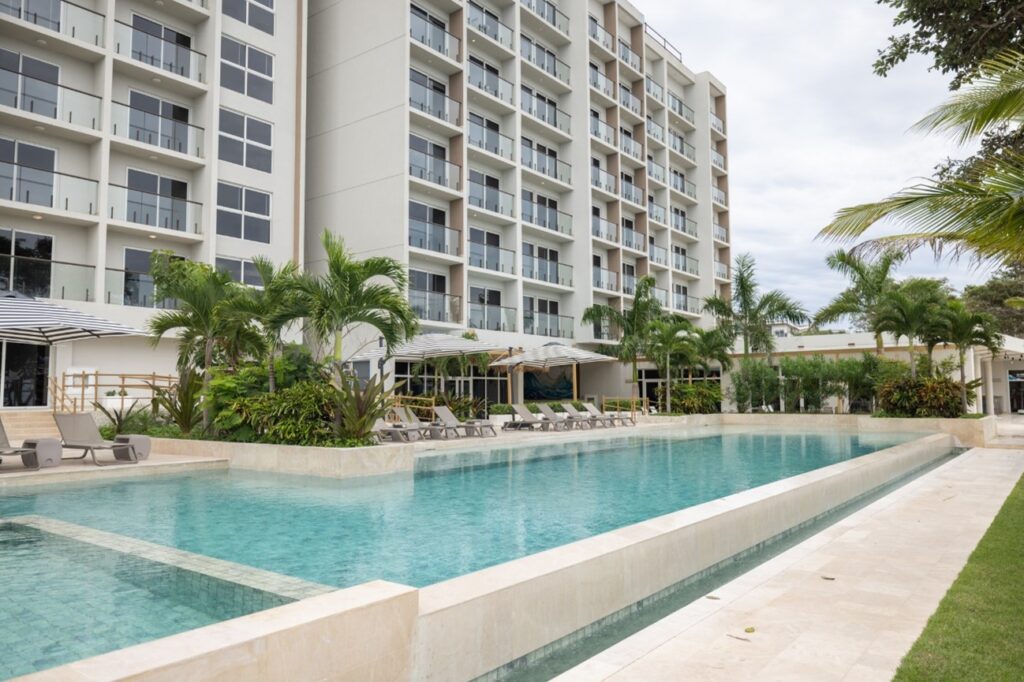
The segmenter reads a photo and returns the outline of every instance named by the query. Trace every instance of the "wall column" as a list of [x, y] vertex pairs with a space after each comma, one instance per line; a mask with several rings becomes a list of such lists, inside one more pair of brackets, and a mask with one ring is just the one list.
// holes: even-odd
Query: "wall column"
[[985, 391], [987, 398], [986, 413], [989, 415], [995, 415], [993, 373], [993, 366], [992, 359], [988, 358], [983, 361], [983, 372], [985, 380]]

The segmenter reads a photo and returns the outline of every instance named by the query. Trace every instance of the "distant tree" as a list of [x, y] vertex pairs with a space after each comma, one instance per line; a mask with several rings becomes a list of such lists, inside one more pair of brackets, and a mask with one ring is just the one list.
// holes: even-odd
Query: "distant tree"
[[943, 340], [956, 346], [958, 363], [961, 398], [964, 414], [968, 409], [967, 384], [965, 366], [966, 351], [975, 346], [983, 346], [995, 354], [999, 351], [1001, 340], [997, 330], [995, 319], [989, 314], [972, 312], [959, 300], [950, 300], [942, 314], [944, 331]]
[[930, 344], [935, 337], [935, 327], [948, 294], [939, 287], [935, 286], [936, 280], [916, 279], [904, 282], [897, 288], [887, 293], [876, 321], [876, 329], [880, 332], [889, 332], [896, 338], [897, 344], [904, 335], [908, 339], [909, 349], [911, 377], [916, 378], [917, 365], [915, 345], [922, 342]]
[[815, 325], [835, 322], [844, 317], [849, 318], [857, 328], [873, 331], [876, 338], [876, 353], [883, 354], [883, 342], [881, 332], [876, 330], [876, 319], [885, 295], [897, 285], [892, 276], [895, 269], [906, 257], [904, 253], [894, 250], [886, 251], [872, 262], [849, 251], [840, 249], [827, 256], [826, 263], [830, 269], [847, 277], [850, 283], [847, 289], [841, 292], [816, 314], [814, 321]]
[[964, 303], [971, 312], [987, 314], [993, 317], [997, 326], [1001, 333], [1014, 336], [1024, 336], [1024, 309], [1012, 307], [1013, 298], [1024, 298], [1024, 263], [1014, 263], [1001, 268], [984, 284], [964, 287], [963, 296]]

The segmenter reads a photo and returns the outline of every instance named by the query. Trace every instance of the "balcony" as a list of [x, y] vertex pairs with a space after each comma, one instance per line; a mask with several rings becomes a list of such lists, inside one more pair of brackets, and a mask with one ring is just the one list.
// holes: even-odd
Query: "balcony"
[[714, 274], [717, 279], [727, 280], [731, 280], [731, 272], [728, 264], [716, 261], [714, 264]]
[[665, 143], [665, 128], [650, 118], [648, 118], [646, 122], [646, 133], [652, 138], [662, 143]]
[[644, 194], [640, 188], [630, 182], [623, 179], [621, 182], [621, 197], [635, 204], [642, 206], [644, 201]]
[[634, 275], [622, 274], [622, 292], [627, 295], [634, 296], [636, 291], [637, 279]]
[[104, 302], [108, 304], [157, 309], [173, 309], [177, 307], [177, 300], [164, 297], [158, 297], [153, 277], [148, 273], [139, 272], [113, 268], [107, 268], [105, 272], [105, 289]]
[[43, 2], [19, 2], [19, 0], [7, 0], [0, 11], [28, 23], [98, 47], [104, 46], [105, 20], [104, 15], [64, 0], [47, 0]]
[[511, 250], [492, 245], [475, 242], [469, 242], [469, 266], [489, 270], [495, 272], [511, 275], [515, 275], [515, 252]]
[[695, 147], [692, 145], [686, 142], [684, 138], [678, 135], [672, 134], [670, 137], [670, 147], [675, 151], [688, 160], [695, 164]]
[[648, 244], [648, 256], [650, 261], [656, 264], [668, 267], [668, 250], [654, 244]]
[[410, 13], [411, 22], [410, 29], [410, 34], [413, 39], [438, 53], [453, 60], [458, 60], [459, 56], [460, 40], [440, 27], [426, 20], [422, 17], [414, 13]]
[[482, 34], [487, 36], [510, 51], [514, 49], [513, 30], [502, 22], [484, 13], [479, 9], [471, 4], [468, 7], [468, 25]]
[[573, 286], [573, 268], [569, 264], [539, 258], [523, 254], [522, 259], [523, 276], [530, 279], [568, 287]]
[[615, 176], [610, 173], [595, 166], [590, 166], [590, 183], [599, 189], [611, 195], [615, 194]]
[[110, 184], [108, 188], [108, 197], [109, 219], [118, 221], [196, 235], [202, 234], [202, 222], [203, 208], [201, 203], [174, 196], [143, 191], [118, 185]]
[[618, 280], [616, 272], [597, 266], [593, 266], [593, 286], [602, 290], [618, 292]]
[[620, 59], [637, 73], [641, 73], [641, 56], [628, 46], [624, 41], [620, 40], [619, 45], [618, 55]]
[[638, 116], [642, 115], [642, 104], [639, 98], [635, 96], [627, 89], [623, 86], [620, 86], [620, 96], [619, 100], [621, 105]]
[[592, 116], [590, 119], [590, 129], [591, 135], [601, 140], [611, 146], [615, 146], [615, 129], [611, 126], [597, 118]]
[[525, 60], [567, 86], [570, 82], [570, 66], [560, 59], [553, 56], [529, 40], [521, 40], [520, 54]]
[[711, 129], [719, 133], [724, 136], [725, 134], [725, 126], [724, 121], [713, 112], [710, 112], [710, 117], [709, 115]]
[[671, 227], [675, 230], [694, 238], [698, 238], [697, 224], [695, 220], [690, 219], [679, 213], [673, 212], [671, 219]]
[[605, 75], [597, 70], [591, 69], [589, 72], [589, 80], [590, 86], [606, 96], [610, 99], [614, 99], [615, 95], [615, 85], [613, 81]]
[[673, 174], [671, 181], [672, 188], [696, 201], [697, 196], [695, 183], [687, 180], [681, 175]]
[[459, 125], [460, 103], [442, 94], [410, 79], [410, 106], [433, 117], [453, 125]]
[[593, 327], [593, 335], [595, 340], [614, 341], [618, 340], [617, 334], [613, 330], [612, 326], [606, 322], [602, 322], [600, 323], [595, 323]]
[[408, 293], [410, 305], [417, 317], [422, 320], [447, 323], [459, 323], [461, 319], [461, 297], [444, 293], [415, 289], [409, 289]]
[[614, 43], [613, 36], [599, 24], [595, 18], [589, 16], [589, 24], [588, 31], [589, 37], [610, 52], [614, 51]]
[[621, 242], [624, 247], [642, 252], [646, 251], [645, 243], [646, 241], [645, 236], [629, 227], [622, 226], [621, 231]]
[[524, 311], [524, 333], [559, 338], [573, 338], [574, 321], [572, 317], [531, 311]]
[[684, 294], [680, 292], [673, 292], [673, 310], [699, 315], [702, 311], [702, 306], [698, 298]]
[[727, 206], [727, 197], [726, 193], [722, 190], [716, 187], [711, 187], [712, 200], [715, 202], [723, 206]]
[[569, 236], [572, 234], [572, 219], [571, 215], [544, 205], [532, 203], [524, 199], [522, 203], [522, 218], [524, 222]]
[[620, 150], [637, 160], [643, 160], [644, 153], [642, 144], [631, 138], [625, 135], [620, 135]]
[[670, 111], [674, 113], [685, 121], [693, 125], [695, 120], [695, 113], [693, 109], [687, 105], [678, 97], [669, 92], [668, 97], [669, 107]]
[[570, 124], [571, 118], [569, 114], [557, 108], [539, 100], [535, 97], [525, 92], [521, 93], [522, 105], [522, 109], [534, 117], [547, 124], [558, 129], [567, 135], [570, 135]]
[[571, 184], [571, 167], [566, 163], [552, 156], [538, 152], [526, 145], [521, 145], [521, 152], [522, 165], [536, 172], [566, 184]]
[[512, 83], [489, 71], [477, 64], [471, 62], [469, 66], [468, 83], [473, 86], [512, 106], [514, 95], [514, 87]]
[[673, 256], [672, 266], [674, 270], [695, 276], [699, 276], [699, 264], [697, 260], [691, 257], [675, 252]]
[[546, 0], [522, 0], [522, 4], [549, 24], [565, 35], [569, 35], [569, 18], [551, 3]]
[[199, 83], [205, 83], [206, 55], [183, 46], [157, 35], [146, 32], [119, 21], [115, 21], [115, 53], [144, 64]]
[[516, 331], [516, 320], [517, 312], [515, 308], [477, 303], [470, 303], [468, 328], [495, 331], [507, 331], [512, 332]]
[[461, 252], [461, 232], [439, 224], [410, 219], [409, 228], [409, 246], [451, 256], [459, 256]]
[[662, 224], [668, 224], [668, 213], [665, 207], [656, 203], [652, 200], [649, 199], [648, 204], [648, 214], [650, 219]]
[[592, 235], [610, 242], [617, 243], [618, 239], [617, 228], [615, 223], [604, 219], [599, 216], [591, 216]]
[[729, 238], [727, 229], [719, 224], [715, 224], [713, 227], [713, 235], [715, 240], [725, 243], [729, 243]]
[[647, 76], [645, 79], [645, 90], [648, 95], [659, 101], [664, 101], [664, 88], [659, 84], [654, 81], [651, 77]]
[[651, 290], [652, 297], [666, 310], [669, 306], [669, 292], [665, 289], [656, 287], [652, 287]]
[[512, 194], [470, 180], [469, 185], [469, 201], [470, 205], [513, 218], [515, 201]]
[[100, 122], [101, 98], [79, 90], [33, 77], [21, 72], [0, 68], [0, 77], [5, 85], [0, 91], [0, 105], [46, 118], [95, 130], [99, 129]]
[[98, 183], [93, 180], [25, 165], [2, 162], [0, 166], [0, 199], [35, 206], [49, 208], [64, 212], [94, 215], [98, 214]]
[[714, 167], [724, 171], [726, 170], [726, 161], [724, 155], [723, 155], [714, 149], [710, 149], [710, 157], [711, 163]]
[[204, 136], [204, 129], [185, 122], [166, 117], [114, 101], [112, 105], [112, 132], [115, 136], [198, 158], [203, 158]]
[[410, 148], [409, 171], [412, 177], [456, 191], [460, 191], [461, 179], [461, 167], [444, 159], [432, 156], [418, 150]]
[[648, 178], [663, 184], [666, 182], [666, 168], [650, 159], [649, 158], [647, 164]]
[[515, 141], [510, 137], [503, 135], [476, 122], [470, 120], [468, 137], [470, 145], [511, 161], [514, 157], [514, 151]]
[[5, 256], [3, 264], [4, 270], [4, 278], [2, 291], [12, 291], [35, 298], [46, 298], [56, 300], [95, 301], [94, 266], [25, 256]]

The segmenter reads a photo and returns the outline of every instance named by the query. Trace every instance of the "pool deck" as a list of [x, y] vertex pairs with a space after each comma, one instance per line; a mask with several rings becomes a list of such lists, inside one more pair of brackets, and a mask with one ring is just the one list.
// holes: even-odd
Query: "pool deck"
[[562, 682], [603, 680], [655, 682], [661, 680], [890, 680], [903, 657], [913, 644], [1024, 470], [1024, 450], [976, 448], [926, 474], [709, 594], [615, 645], [556, 678]]
[[[66, 459], [57, 467], [34, 470], [24, 468], [20, 457], [4, 457], [0, 467], [0, 489], [9, 486], [36, 485], [97, 480], [103, 478], [116, 478], [180, 472], [209, 468], [227, 468], [228, 460], [224, 458], [199, 456], [171, 455], [153, 453], [148, 459], [135, 463], [113, 463], [103, 466], [96, 466], [90, 458], [80, 459]], [[104, 462], [114, 462], [109, 452], [100, 452], [99, 459]], [[75, 451], [66, 451], [65, 456], [77, 456]]]

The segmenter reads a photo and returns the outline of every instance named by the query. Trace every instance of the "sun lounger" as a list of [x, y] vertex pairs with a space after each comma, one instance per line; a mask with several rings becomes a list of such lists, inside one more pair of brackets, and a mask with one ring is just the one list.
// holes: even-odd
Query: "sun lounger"
[[399, 407], [395, 410], [403, 424], [410, 428], [417, 428], [423, 433], [428, 435], [433, 439], [445, 439], [450, 437], [451, 432], [438, 423], [425, 423], [419, 419], [414, 410], [407, 406]]
[[569, 416], [578, 419], [581, 427], [592, 428], [598, 426], [610, 426], [614, 424], [610, 417], [598, 417], [588, 414], [584, 414], [578, 411], [572, 403], [566, 402], [562, 404], [563, 408]]
[[571, 416], [558, 414], [549, 405], [543, 404], [538, 404], [538, 408], [543, 416], [554, 424], [556, 430], [562, 429], [565, 430], [571, 430], [574, 426], [582, 429], [583, 425], [579, 420]]
[[[104, 440], [95, 422], [90, 414], [59, 413], [54, 415], [55, 420], [62, 439], [64, 448], [83, 451], [83, 455], [69, 459], [81, 459], [91, 455], [94, 464], [98, 466], [105, 466], [116, 463], [138, 463], [138, 458], [134, 445], [130, 443], [110, 441]], [[96, 454], [96, 450], [110, 450], [116, 461], [104, 463], [98, 460]]]
[[484, 436], [488, 430], [491, 436], [496, 436], [497, 434], [492, 423], [488, 420], [484, 419], [468, 419], [461, 422], [447, 406], [434, 406], [434, 411], [439, 420], [446, 428], [454, 430], [457, 435], [457, 428], [462, 428], [466, 436]]
[[392, 442], [410, 442], [422, 438], [422, 433], [421, 429], [398, 424], [390, 424], [378, 418], [373, 430], [379, 441], [383, 443], [385, 435]]
[[2, 423], [0, 420], [0, 462], [3, 457], [21, 457], [23, 466], [28, 469], [35, 470], [58, 466], [61, 461], [62, 449], [59, 441], [51, 438], [43, 439], [32, 439], [24, 441], [21, 447], [12, 447]]
[[522, 404], [512, 404], [514, 415], [518, 417], [518, 421], [514, 420], [506, 423], [503, 427], [505, 429], [521, 429], [526, 428], [530, 430], [539, 425], [544, 430], [548, 430], [551, 426], [551, 422], [545, 419], [541, 419], [531, 412]]
[[621, 425], [635, 425], [635, 422], [629, 414], [625, 414], [620, 411], [617, 415], [610, 415], [602, 412], [595, 406], [591, 403], [585, 403], [584, 408], [592, 415], [599, 418], [605, 418], [611, 420], [611, 425], [615, 425], [615, 420], [618, 420]]

